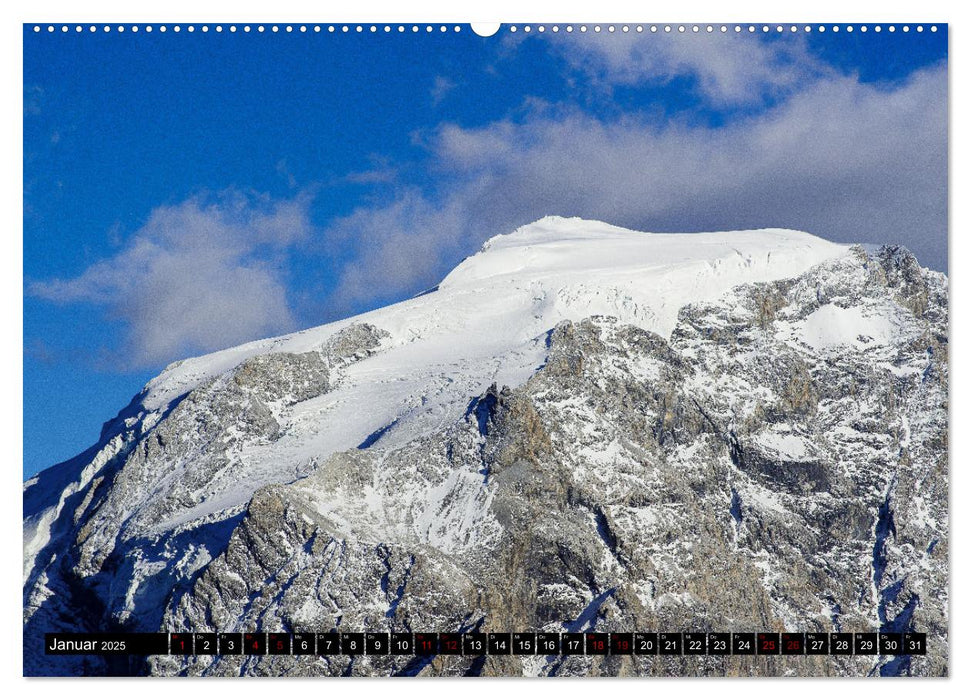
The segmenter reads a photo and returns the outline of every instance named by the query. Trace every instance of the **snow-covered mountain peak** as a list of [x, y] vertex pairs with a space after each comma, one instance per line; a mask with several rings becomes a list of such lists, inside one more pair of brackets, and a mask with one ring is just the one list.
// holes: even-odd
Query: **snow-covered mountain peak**
[[[824, 260], [848, 254], [849, 248], [802, 232], [779, 229], [709, 233], [642, 233], [596, 221], [551, 216], [488, 240], [479, 252], [465, 259], [430, 293], [360, 315], [290, 335], [255, 342], [173, 364], [149, 384], [142, 405], [157, 411], [182, 394], [260, 354], [285, 352], [298, 353], [319, 350], [342, 329], [357, 323], [371, 324], [389, 333], [382, 345], [384, 361], [397, 368], [420, 365], [422, 374], [436, 365], [437, 358], [481, 368], [496, 360], [506, 370], [511, 364], [499, 360], [530, 346], [529, 358], [516, 361], [518, 368], [508, 380], [522, 380], [541, 359], [534, 345], [560, 321], [605, 315], [668, 337], [676, 324], [679, 310], [687, 304], [711, 301], [738, 285], [796, 277]], [[482, 377], [487, 386], [496, 376]]]
[[[167, 368], [107, 427], [95, 447], [24, 484], [25, 641], [75, 620], [77, 629], [292, 629], [371, 628], [376, 620], [392, 629], [455, 629], [485, 618], [492, 629], [575, 629], [602, 618], [625, 629], [710, 628], [927, 629], [929, 655], [912, 661], [918, 673], [946, 674], [947, 528], [947, 280], [892, 247], [865, 258], [862, 250], [787, 230], [651, 235], [585, 220], [548, 217], [489, 242], [423, 295], [335, 323], [182, 361]], [[157, 673], [253, 673], [249, 661], [156, 659]], [[84, 671], [72, 658], [25, 655], [27, 674]], [[866, 657], [833, 657], [831, 672], [875, 673]], [[340, 661], [316, 659], [303, 672], [347, 674]], [[671, 673], [669, 668], [643, 666], [636, 673]], [[893, 660], [880, 673], [909, 672]], [[555, 666], [543, 672], [589, 671]]]
[[[686, 267], [717, 267], [730, 262], [725, 271], [737, 269], [739, 283], [781, 278], [801, 273], [807, 267], [844, 252], [847, 248], [804, 232], [784, 229], [768, 229], [706, 233], [643, 233], [592, 220], [548, 216], [509, 233], [491, 237], [474, 256], [467, 258], [448, 274], [439, 289], [479, 284], [493, 278], [537, 279], [563, 275], [574, 276], [600, 272], [633, 273], [644, 282], [649, 277]], [[751, 272], [761, 279], [751, 279]]]
[[[547, 217], [505, 236], [493, 238], [478, 253], [460, 263], [434, 291], [371, 312], [285, 336], [254, 342], [170, 365], [105, 429], [103, 440], [120, 431], [149, 430], [183, 400], [207, 402], [228, 392], [246, 391], [254, 377], [273, 386], [273, 420], [264, 415], [267, 445], [249, 444], [240, 453], [238, 466], [208, 479], [204, 488], [186, 497], [192, 505], [167, 522], [171, 525], [243, 505], [262, 484], [289, 481], [304, 473], [308, 465], [340, 451], [380, 441], [385, 447], [444, 428], [490, 385], [519, 387], [545, 363], [550, 331], [560, 323], [604, 315], [669, 339], [685, 306], [712, 302], [740, 285], [795, 278], [819, 263], [851, 254], [848, 246], [834, 244], [799, 231], [771, 230], [684, 234], [648, 234], [586, 220]], [[328, 378], [313, 391], [299, 383], [304, 375]]]

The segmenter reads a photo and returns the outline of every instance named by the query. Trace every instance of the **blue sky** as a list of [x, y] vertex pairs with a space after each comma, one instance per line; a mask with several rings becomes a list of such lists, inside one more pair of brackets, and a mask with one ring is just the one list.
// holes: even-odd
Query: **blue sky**
[[285, 33], [65, 33], [24, 33], [24, 476], [70, 457], [96, 442], [99, 431], [164, 365], [182, 357], [318, 324], [406, 297], [432, 285], [487, 238], [548, 214], [585, 216], [644, 230], [685, 231], [774, 226], [798, 228], [838, 241], [906, 244], [929, 267], [947, 270], [946, 31], [735, 34], [509, 33], [481, 39], [471, 32]]

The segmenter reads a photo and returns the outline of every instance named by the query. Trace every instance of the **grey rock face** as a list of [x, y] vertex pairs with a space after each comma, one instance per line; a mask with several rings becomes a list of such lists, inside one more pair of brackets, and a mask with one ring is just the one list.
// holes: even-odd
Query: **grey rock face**
[[[256, 356], [173, 401], [162, 413], [153, 413], [139, 406], [138, 399], [104, 429], [101, 448], [92, 460], [89, 453], [46, 472], [25, 488], [25, 525], [48, 505], [51, 493], [60, 498], [50, 539], [24, 576], [25, 640], [42, 639], [44, 631], [79, 629], [153, 629], [160, 623], [164, 604], [175, 588], [182, 586], [224, 546], [242, 511], [237, 505], [211, 513], [209, 501], [242, 488], [260, 487], [242, 455], [253, 446], [271, 446], [281, 435], [281, 419], [288, 407], [332, 390], [340, 381], [340, 369], [373, 353], [386, 332], [362, 324], [346, 327], [319, 350], [300, 354], [274, 353]], [[25, 673], [44, 673], [50, 661], [25, 656]], [[310, 465], [296, 465], [290, 479], [299, 477]], [[194, 519], [191, 514], [197, 507], [208, 514]], [[71, 665], [71, 658], [53, 662]]]
[[[125, 540], [118, 516], [147, 528], [221, 479], [232, 479], [239, 445], [274, 442], [285, 405], [332, 389], [336, 368], [375, 350], [381, 335], [375, 327], [351, 329], [318, 353], [258, 357], [186, 397], [146, 434], [133, 433], [64, 510], [53, 562], [38, 561], [24, 591], [34, 602], [24, 637], [72, 609], [96, 610], [94, 627], [127, 623], [170, 631], [640, 631], [926, 631], [927, 657], [433, 657], [151, 657], [140, 671], [173, 675], [946, 675], [948, 650], [947, 383], [947, 288], [944, 276], [921, 269], [907, 251], [886, 248], [874, 260], [862, 252], [821, 264], [795, 280], [743, 286], [715, 302], [685, 306], [670, 340], [604, 316], [562, 323], [550, 330], [546, 363], [521, 387], [489, 387], [445, 428], [384, 449], [381, 439], [308, 465], [288, 482], [263, 484], [245, 507], [201, 523], [174, 525], [150, 542]], [[155, 497], [134, 508], [124, 498], [153, 479]], [[155, 579], [140, 562], [159, 561]]]

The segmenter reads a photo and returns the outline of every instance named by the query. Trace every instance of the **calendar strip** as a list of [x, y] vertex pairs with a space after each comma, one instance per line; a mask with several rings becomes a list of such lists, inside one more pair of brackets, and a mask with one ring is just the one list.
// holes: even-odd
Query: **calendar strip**
[[201, 655], [385, 656], [389, 655], [427, 657], [441, 655], [482, 656], [536, 656], [612, 656], [629, 655], [652, 656], [801, 656], [805, 655], [874, 656], [926, 655], [926, 633], [856, 632], [772, 632], [750, 633], [709, 632], [613, 632], [561, 633], [550, 632], [452, 633], [373, 632], [279, 633], [180, 633], [49, 633], [45, 635], [45, 653], [49, 655]]

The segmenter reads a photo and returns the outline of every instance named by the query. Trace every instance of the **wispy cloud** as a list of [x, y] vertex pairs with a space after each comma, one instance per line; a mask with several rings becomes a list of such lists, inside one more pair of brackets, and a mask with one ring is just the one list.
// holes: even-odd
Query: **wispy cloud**
[[388, 205], [376, 207], [358, 207], [350, 215], [334, 220], [324, 234], [331, 254], [347, 256], [349, 260], [342, 271], [338, 285], [331, 298], [332, 313], [343, 314], [361, 304], [377, 299], [397, 298], [436, 283], [444, 260], [454, 259], [468, 242], [466, 233], [469, 222], [465, 219], [471, 208], [466, 199], [470, 192], [463, 188], [441, 201], [433, 202], [414, 189], [401, 190]]
[[700, 96], [710, 104], [721, 107], [758, 104], [765, 99], [787, 94], [824, 75], [832, 75], [834, 71], [810, 54], [804, 36], [787, 36], [767, 40], [756, 36], [729, 31], [725, 33], [662, 33], [657, 34], [619, 33], [575, 33], [535, 40], [546, 40], [552, 50], [560, 55], [575, 71], [583, 74], [595, 85], [608, 88], [618, 85], [664, 85], [677, 78], [689, 78]]
[[286, 159], [281, 159], [277, 162], [276, 169], [277, 173], [286, 180], [287, 184], [290, 189], [297, 189], [297, 181], [290, 169]]
[[308, 198], [301, 196], [284, 201], [227, 190], [217, 195], [194, 197], [179, 204], [156, 208], [145, 223], [113, 257], [99, 261], [74, 278], [36, 281], [27, 286], [29, 294], [60, 303], [88, 302], [105, 307], [108, 317], [125, 321], [128, 331], [122, 363], [131, 367], [149, 366], [167, 362], [192, 352], [205, 352], [291, 329], [296, 325], [287, 299], [286, 282], [277, 263], [289, 246], [309, 237]]
[[390, 167], [378, 167], [372, 169], [350, 173], [339, 180], [342, 182], [358, 185], [388, 184], [394, 182], [397, 177], [397, 171]]
[[23, 109], [24, 115], [36, 116], [41, 114], [42, 110], [42, 102], [44, 98], [44, 92], [43, 88], [37, 85], [25, 85], [23, 95]]
[[456, 83], [447, 77], [439, 75], [435, 77], [431, 91], [432, 102], [434, 106], [438, 106], [451, 91], [456, 88]]
[[[921, 70], [893, 86], [860, 83], [856, 78], [821, 70], [803, 83], [782, 82], [791, 92], [772, 107], [714, 126], [675, 121], [664, 123], [635, 113], [614, 119], [599, 118], [577, 107], [536, 110], [521, 118], [501, 120], [475, 129], [444, 123], [425, 141], [430, 152], [429, 171], [439, 175], [433, 190], [404, 189], [389, 203], [360, 209], [331, 226], [332, 237], [367, 241], [344, 271], [337, 302], [414, 291], [429, 284], [487, 238], [548, 214], [577, 215], [644, 230], [667, 231], [716, 230], [778, 226], [802, 229], [837, 241], [904, 243], [926, 264], [941, 268], [946, 264], [946, 67], [938, 66]], [[742, 99], [747, 81], [725, 76], [706, 78], [698, 75], [699, 84], [710, 84], [713, 97]], [[680, 71], [703, 70], [712, 56], [676, 67]]]

